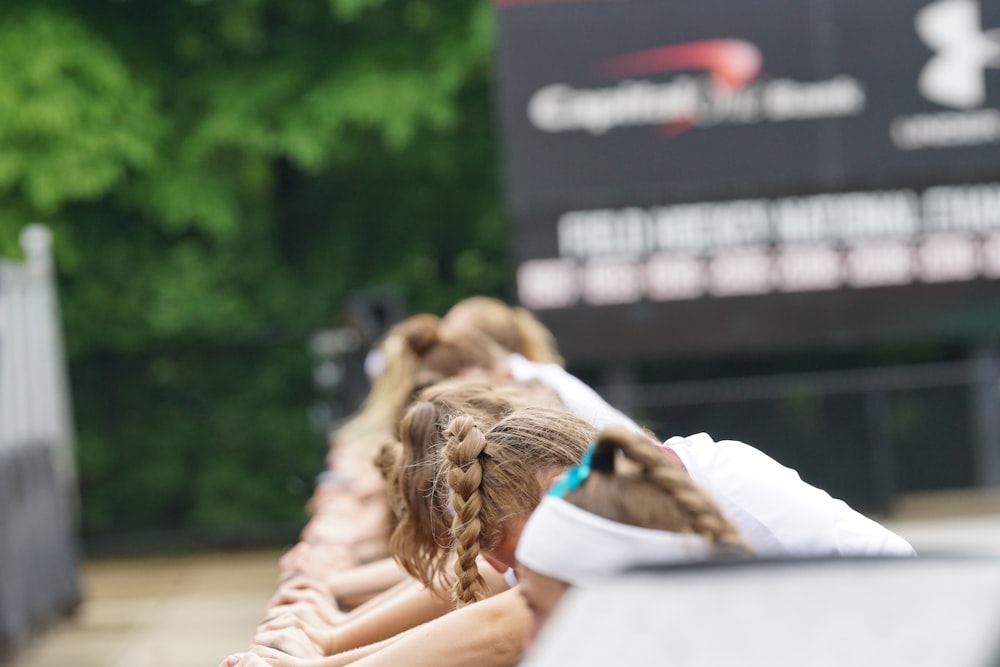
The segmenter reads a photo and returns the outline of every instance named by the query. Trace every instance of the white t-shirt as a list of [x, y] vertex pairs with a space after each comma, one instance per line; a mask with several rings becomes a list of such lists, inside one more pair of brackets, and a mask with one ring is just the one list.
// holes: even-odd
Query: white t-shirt
[[557, 393], [561, 401], [568, 411], [600, 430], [610, 426], [623, 426], [637, 433], [644, 432], [633, 420], [609, 404], [593, 389], [557, 364], [533, 362], [517, 353], [508, 355], [508, 369], [513, 379], [520, 382], [537, 380]]
[[742, 442], [727, 440], [716, 442], [705, 432], [686, 437], [674, 436], [663, 444], [676, 453], [694, 481], [718, 503], [723, 513], [735, 526], [759, 556], [816, 556], [827, 555], [914, 556], [916, 551], [904, 539], [849, 507], [846, 503], [803, 481], [796, 471], [782, 465], [762, 452]]
[[[663, 445], [676, 453], [694, 482], [712, 497], [757, 555], [762, 557], [813, 556], [915, 556], [916, 552], [906, 540], [822, 490], [803, 481], [796, 471], [781, 464], [756, 448], [738, 441], [727, 440], [716, 442], [706, 432], [686, 437], [674, 436]], [[512, 569], [505, 573], [506, 582], [512, 586], [518, 582]]]

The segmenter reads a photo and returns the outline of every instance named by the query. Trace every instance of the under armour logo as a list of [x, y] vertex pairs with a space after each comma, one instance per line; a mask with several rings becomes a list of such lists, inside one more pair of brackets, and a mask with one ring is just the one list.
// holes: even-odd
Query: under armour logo
[[915, 19], [917, 33], [925, 44], [937, 52], [923, 68], [918, 83], [919, 92], [929, 100], [951, 107], [965, 109], [982, 105], [986, 99], [985, 68], [1000, 68], [1000, 29], [986, 31], [982, 29], [978, 0], [938, 0], [919, 11]]

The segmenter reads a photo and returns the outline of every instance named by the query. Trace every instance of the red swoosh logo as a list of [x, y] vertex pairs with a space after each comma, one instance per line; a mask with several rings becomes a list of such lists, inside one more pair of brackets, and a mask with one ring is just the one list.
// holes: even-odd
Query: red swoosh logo
[[[600, 66], [600, 74], [610, 78], [624, 78], [661, 72], [691, 70], [708, 71], [714, 88], [722, 91], [735, 92], [744, 88], [758, 76], [762, 68], [764, 58], [756, 46], [747, 41], [734, 39], [717, 39], [671, 45], [637, 52], [617, 57], [607, 61]], [[670, 137], [676, 136], [693, 127], [694, 119], [686, 121], [668, 123], [662, 126], [663, 131]]]
[[601, 67], [601, 73], [606, 76], [618, 78], [668, 71], [689, 70], [703, 70], [709, 72], [714, 86], [723, 90], [736, 91], [746, 86], [758, 76], [762, 68], [763, 58], [756, 46], [743, 40], [720, 39], [685, 43], [656, 48], [625, 55], [606, 61]]

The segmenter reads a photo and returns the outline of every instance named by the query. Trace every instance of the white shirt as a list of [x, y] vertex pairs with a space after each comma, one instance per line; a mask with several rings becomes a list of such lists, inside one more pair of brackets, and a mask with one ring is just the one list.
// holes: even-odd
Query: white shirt
[[508, 355], [508, 369], [513, 379], [520, 382], [536, 380], [555, 391], [568, 411], [600, 430], [610, 426], [623, 426], [637, 433], [644, 432], [633, 420], [609, 404], [593, 389], [557, 364], [532, 362], [521, 355], [516, 353]]
[[[804, 482], [796, 471], [781, 464], [756, 448], [738, 441], [727, 440], [716, 442], [706, 432], [686, 437], [674, 436], [663, 444], [677, 454], [693, 481], [714, 499], [725, 517], [730, 520], [759, 557], [808, 556], [916, 556], [915, 549], [904, 539], [820, 489]], [[503, 574], [508, 585], [515, 586], [517, 581], [513, 568]]]
[[782, 465], [762, 452], [742, 442], [727, 440], [716, 442], [706, 432], [686, 437], [674, 436], [663, 444], [677, 454], [693, 480], [715, 500], [726, 517], [733, 522], [741, 534], [760, 556], [876, 555], [885, 556], [914, 556], [916, 551], [904, 539], [849, 507], [846, 503], [803, 481], [796, 471]]

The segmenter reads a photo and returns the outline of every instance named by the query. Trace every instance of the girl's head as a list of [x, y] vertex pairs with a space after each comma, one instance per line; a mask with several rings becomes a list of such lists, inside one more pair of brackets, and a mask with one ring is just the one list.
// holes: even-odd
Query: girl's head
[[421, 370], [416, 355], [412, 353], [407, 342], [412, 333], [437, 328], [441, 319], [431, 314], [416, 314], [397, 324], [389, 330], [378, 345], [380, 371], [373, 377], [370, 391], [360, 410], [331, 435], [335, 460], [330, 462], [332, 466], [341, 470], [357, 465], [354, 461], [360, 461], [362, 465], [369, 465], [381, 446], [389, 440], [400, 411], [410, 398], [413, 390], [415, 375]]
[[497, 382], [478, 377], [460, 377], [446, 380], [423, 389], [405, 412], [399, 423], [399, 441], [386, 447], [382, 461], [392, 464], [384, 468], [390, 505], [396, 514], [397, 524], [390, 539], [390, 552], [409, 574], [428, 586], [447, 578], [446, 566], [450, 555], [452, 515], [448, 487], [436, 475], [445, 439], [444, 433], [456, 414], [467, 415], [484, 428], [491, 426], [516, 409], [536, 405], [559, 407], [559, 398], [553, 391], [538, 383]]
[[450, 493], [453, 515], [451, 530], [456, 559], [455, 570], [457, 577], [453, 590], [455, 600], [461, 606], [485, 597], [485, 584], [478, 570], [476, 559], [481, 554], [500, 569], [514, 565], [514, 550], [522, 526], [541, 498], [546, 481], [566, 468], [579, 462], [596, 430], [585, 422], [562, 409], [530, 407], [515, 410], [491, 425], [482, 423], [470, 415], [456, 416], [446, 429], [441, 470]]
[[484, 333], [508, 351], [519, 353], [531, 361], [554, 363], [562, 365], [563, 361], [557, 350], [555, 339], [551, 332], [543, 325], [526, 309], [519, 307], [513, 307], [495, 298], [483, 296], [473, 296], [458, 302], [446, 314], [444, 319], [448, 326], [457, 328], [474, 329]]
[[405, 349], [412, 358], [412, 374], [411, 391], [471, 371], [502, 374], [506, 371], [506, 353], [497, 343], [478, 330], [447, 326], [437, 318], [414, 321], [404, 332]]
[[569, 585], [579, 585], [642, 565], [656, 565], [703, 560], [722, 554], [746, 555], [751, 552], [732, 524], [722, 514], [715, 502], [691, 480], [690, 476], [650, 439], [619, 427], [603, 430], [581, 463], [558, 479], [525, 525], [516, 551], [521, 592], [535, 618], [532, 637], [555, 609]]

